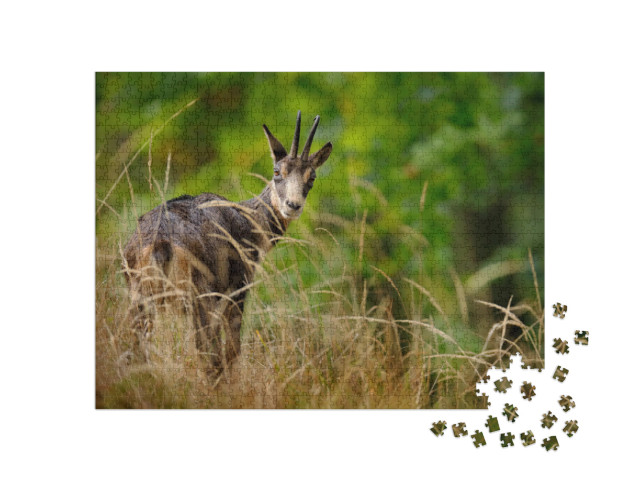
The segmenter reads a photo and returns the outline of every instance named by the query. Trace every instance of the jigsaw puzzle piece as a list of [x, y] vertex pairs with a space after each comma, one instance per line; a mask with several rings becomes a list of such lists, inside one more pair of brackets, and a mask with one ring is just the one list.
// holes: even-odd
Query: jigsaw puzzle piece
[[508, 432], [507, 434], [503, 433], [500, 435], [501, 445], [504, 448], [510, 446], [514, 446], [513, 439], [514, 439], [514, 435], [512, 433]]
[[482, 446], [486, 445], [486, 442], [483, 433], [476, 429], [475, 434], [471, 435], [471, 438], [473, 438], [473, 443], [476, 448], [477, 448], [482, 445]]
[[430, 429], [436, 436], [436, 437], [444, 435], [444, 431], [446, 430], [447, 425], [445, 421], [440, 421], [432, 423], [433, 427]]
[[511, 404], [505, 404], [504, 410], [503, 411], [503, 415], [507, 417], [508, 421], [515, 422], [516, 418], [519, 417], [518, 412], [517, 414], [518, 408], [514, 406]]
[[492, 416], [489, 416], [485, 425], [489, 430], [490, 433], [493, 432], [499, 431], [500, 429], [499, 423], [498, 419]]
[[553, 378], [554, 379], [558, 380], [560, 382], [564, 382], [568, 373], [569, 373], [569, 370], [558, 365], [554, 373]]
[[555, 338], [554, 341], [553, 348], [555, 349], [556, 353], [563, 354], [568, 354], [569, 352], [568, 342], [563, 340], [559, 338]]
[[531, 401], [532, 399], [536, 394], [535, 392], [536, 386], [534, 386], [530, 383], [525, 381], [521, 387], [521, 392], [523, 396], [523, 400], [524, 399]]
[[558, 419], [550, 410], [547, 414], [543, 414], [542, 423], [542, 427], [545, 428], [551, 429], [551, 428], [555, 423]]
[[573, 420], [569, 421], [566, 421], [563, 430], [567, 435], [569, 437], [571, 437], [578, 431], [579, 427], [577, 421]]
[[574, 340], [575, 344], [588, 345], [589, 340], [588, 335], [589, 335], [589, 331], [580, 331], [576, 330], [575, 332], [575, 336]]
[[555, 452], [558, 448], [559, 444], [556, 437], [554, 436], [550, 436], [550, 437], [543, 440], [542, 446], [548, 451], [552, 450], [552, 448]]
[[520, 438], [524, 447], [535, 444], [535, 440], [533, 432], [530, 430], [525, 433], [520, 433]]
[[466, 423], [462, 422], [457, 424], [452, 425], [452, 428], [454, 436], [455, 437], [457, 438], [461, 436], [466, 436], [468, 435], [468, 431], [466, 429]]
[[564, 412], [568, 412], [570, 409], [575, 408], [576, 405], [571, 396], [568, 396], [562, 395], [559, 401], [558, 401]]
[[494, 390], [497, 392], [506, 393], [506, 392], [512, 385], [512, 381], [510, 380], [506, 377], [502, 377], [501, 379], [494, 382], [495, 386], [496, 386]]
[[553, 305], [554, 311], [553, 315], [554, 317], [558, 317], [562, 319], [564, 318], [567, 311], [567, 306], [560, 303], [557, 303]]

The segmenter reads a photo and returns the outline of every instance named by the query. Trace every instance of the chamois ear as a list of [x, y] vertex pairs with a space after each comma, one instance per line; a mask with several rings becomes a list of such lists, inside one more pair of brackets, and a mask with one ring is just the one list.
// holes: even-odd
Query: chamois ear
[[275, 164], [287, 156], [287, 152], [281, 143], [272, 135], [267, 126], [263, 124], [263, 129], [268, 139], [271, 156]]
[[313, 168], [316, 169], [322, 165], [326, 161], [330, 155], [332, 151], [332, 144], [333, 143], [329, 142], [323, 146], [320, 150], [310, 156], [309, 160], [312, 164]]

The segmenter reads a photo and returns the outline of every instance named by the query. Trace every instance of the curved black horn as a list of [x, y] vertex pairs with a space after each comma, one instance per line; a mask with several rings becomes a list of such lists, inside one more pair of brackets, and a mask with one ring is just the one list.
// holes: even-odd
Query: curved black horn
[[317, 115], [314, 120], [313, 126], [312, 127], [308, 138], [305, 144], [301, 158], [301, 160], [306, 161], [308, 160], [310, 150], [317, 127], [319, 122], [320, 117], [321, 116]]
[[295, 131], [291, 148], [290, 152], [290, 156], [293, 158], [297, 157], [297, 153], [299, 144], [300, 131], [301, 119], [301, 111], [298, 111]]

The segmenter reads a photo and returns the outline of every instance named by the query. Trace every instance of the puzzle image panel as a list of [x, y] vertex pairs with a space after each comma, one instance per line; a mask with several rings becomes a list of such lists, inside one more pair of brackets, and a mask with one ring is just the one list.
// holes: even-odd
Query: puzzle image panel
[[[96, 407], [101, 408], [488, 408], [490, 391], [475, 393], [476, 384], [492, 368], [511, 369], [511, 355], [521, 353], [520, 361], [535, 370], [544, 367], [544, 74], [532, 73], [137, 73], [101, 72], [96, 74], [96, 204]], [[536, 396], [535, 384], [514, 384], [508, 375], [489, 381], [496, 393], [515, 392], [525, 404]], [[521, 403], [493, 405], [503, 423], [515, 423]], [[585, 348], [589, 332], [577, 332], [571, 350]], [[468, 435], [463, 422], [451, 427], [460, 438]], [[568, 309], [558, 302], [553, 313], [563, 320]], [[553, 348], [568, 353], [570, 337]]]

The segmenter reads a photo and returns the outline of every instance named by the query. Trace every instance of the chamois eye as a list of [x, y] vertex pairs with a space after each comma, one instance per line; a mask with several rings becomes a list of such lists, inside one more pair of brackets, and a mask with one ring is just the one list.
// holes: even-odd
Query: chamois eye
[[280, 177], [280, 170], [278, 169], [274, 169], [274, 176], [278, 177], [279, 175]]

